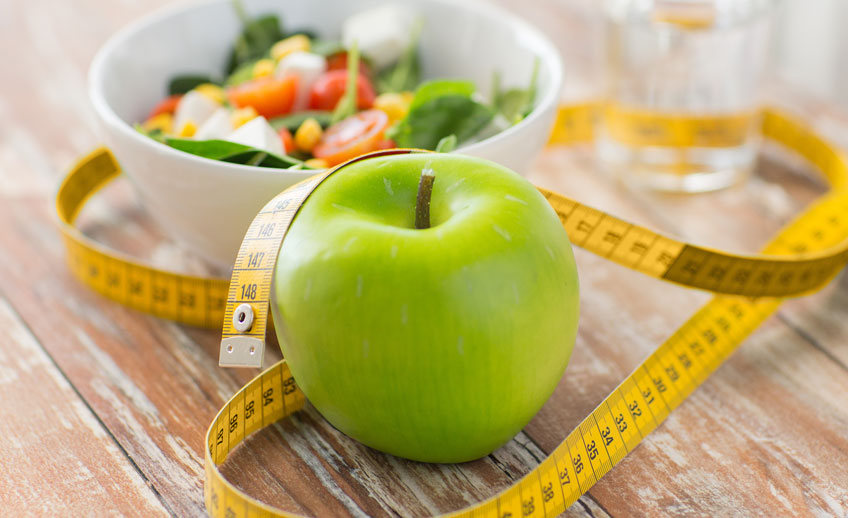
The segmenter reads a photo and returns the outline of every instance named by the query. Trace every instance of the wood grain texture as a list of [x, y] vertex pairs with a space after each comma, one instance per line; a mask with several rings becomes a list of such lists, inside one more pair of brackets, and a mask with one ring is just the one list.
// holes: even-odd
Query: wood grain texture
[[124, 451], [46, 353], [5, 299], [0, 297], [0, 323], [6, 338], [4, 347], [0, 347], [0, 390], [2, 394], [2, 407], [0, 411], [0, 459], [0, 508], [6, 516], [42, 515], [47, 516], [73, 515], [78, 516], [118, 516], [134, 513], [147, 516], [165, 516], [169, 514], [154, 490], [147, 486], [147, 479], [127, 458]]
[[[98, 45], [115, 29], [166, 1], [132, 2], [34, 0], [26, 2], [0, 2], [0, 49], [25, 48], [29, 51], [5, 53], [5, 79], [0, 84], [0, 322], [12, 340], [0, 352], [0, 435], [16, 438], [0, 446], [0, 514], [46, 515], [202, 516], [202, 455], [205, 430], [217, 409], [252, 373], [217, 368], [218, 333], [182, 327], [128, 310], [87, 290], [67, 273], [50, 203], [56, 183], [75, 157], [97, 144], [94, 119], [85, 95], [85, 70]], [[843, 278], [818, 295], [790, 302], [652, 435], [565, 514], [569, 516], [848, 516], [848, 304], [848, 282]], [[313, 408], [248, 440], [223, 467], [228, 479], [265, 501], [315, 516], [419, 516], [456, 509], [494, 494], [537, 464], [635, 366], [694, 311], [709, 295], [658, 282], [577, 250], [583, 315], [574, 357], [552, 398], [519, 436], [485, 460], [456, 466], [434, 466], [405, 461], [370, 450], [334, 430]], [[625, 218], [711, 246], [752, 252], [822, 189], [801, 164], [777, 150], [767, 150], [754, 180], [738, 188], [703, 196], [672, 196], [630, 191], [596, 171], [589, 148], [547, 150], [527, 173], [532, 180]], [[141, 209], [127, 183], [121, 181], [88, 207], [81, 222], [90, 235], [155, 263], [179, 264], [186, 272], [205, 273], [208, 267], [181, 247], [166, 241]], [[588, 0], [495, 0], [540, 25], [561, 47], [569, 74], [566, 97], [591, 91], [597, 18]], [[780, 91], [783, 98], [848, 146], [848, 121], [826, 105]], [[26, 351], [29, 364], [20, 362], [14, 351]]]

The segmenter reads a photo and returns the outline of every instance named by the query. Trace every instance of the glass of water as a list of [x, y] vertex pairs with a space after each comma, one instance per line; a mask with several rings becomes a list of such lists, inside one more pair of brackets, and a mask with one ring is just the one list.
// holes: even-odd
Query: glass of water
[[760, 118], [761, 87], [768, 68], [773, 10], [772, 0], [605, 0], [605, 102], [597, 121], [596, 144], [601, 166], [627, 182], [662, 190], [696, 192], [723, 188], [744, 179], [752, 169], [756, 156]]

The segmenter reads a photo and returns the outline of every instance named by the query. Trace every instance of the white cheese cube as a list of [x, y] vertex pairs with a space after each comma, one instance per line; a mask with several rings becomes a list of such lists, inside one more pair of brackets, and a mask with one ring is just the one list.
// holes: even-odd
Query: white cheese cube
[[372, 61], [376, 68], [379, 69], [391, 64], [399, 59], [409, 42], [413, 20], [412, 13], [408, 10], [394, 4], [386, 4], [380, 7], [359, 13], [345, 20], [342, 26], [342, 43], [348, 49], [356, 42], [361, 53]]
[[182, 97], [177, 106], [174, 119], [174, 131], [179, 133], [186, 122], [192, 121], [198, 128], [205, 123], [220, 106], [219, 104], [208, 97], [194, 90], [192, 90]]
[[231, 115], [228, 109], [221, 107], [216, 110], [197, 130], [193, 137], [195, 140], [202, 140], [223, 139], [233, 132], [234, 128], [231, 119]]
[[249, 146], [260, 149], [279, 155], [285, 154], [284, 151], [282, 141], [278, 133], [274, 130], [263, 116], [258, 116], [244, 124], [227, 136], [225, 140]]
[[279, 78], [287, 76], [296, 76], [298, 80], [297, 90], [295, 102], [293, 106], [293, 111], [298, 111], [306, 109], [309, 101], [309, 96], [310, 90], [315, 81], [327, 70], [327, 63], [324, 57], [320, 55], [307, 52], [298, 51], [290, 54], [283, 58], [277, 65], [275, 71], [275, 76]]

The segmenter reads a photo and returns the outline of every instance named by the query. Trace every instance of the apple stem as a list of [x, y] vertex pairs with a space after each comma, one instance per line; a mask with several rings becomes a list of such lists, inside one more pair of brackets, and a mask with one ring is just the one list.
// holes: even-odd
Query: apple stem
[[430, 204], [432, 191], [435, 178], [434, 172], [428, 163], [422, 172], [418, 189], [415, 216], [415, 229], [425, 229], [430, 228]]

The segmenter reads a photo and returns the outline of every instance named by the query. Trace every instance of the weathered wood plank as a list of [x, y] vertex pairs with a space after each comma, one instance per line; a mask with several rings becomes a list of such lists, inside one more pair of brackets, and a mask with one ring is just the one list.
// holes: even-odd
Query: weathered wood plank
[[42, 348], [5, 298], [0, 297], [0, 326], [4, 331], [5, 339], [0, 351], [0, 475], [0, 509], [9, 516], [170, 516], [168, 510], [130, 459]]
[[[5, 65], [10, 77], [0, 87], [0, 146], [0, 284], [20, 315], [88, 406], [178, 516], [201, 516], [201, 456], [204, 430], [219, 405], [251, 374], [217, 369], [217, 333], [184, 328], [127, 310], [85, 290], [63, 269], [61, 245], [52, 227], [50, 196], [59, 174], [75, 156], [94, 145], [94, 119], [85, 97], [84, 71], [96, 48], [112, 30], [164, 1], [130, 4], [88, 0], [72, 4], [39, 0], [2, 5], [0, 47], [32, 47], [39, 58], [10, 52]], [[821, 295], [793, 304], [754, 338], [664, 425], [571, 510], [568, 516], [795, 514], [846, 516], [845, 443], [845, 363], [848, 335], [844, 323], [845, 281]], [[229, 478], [252, 493], [287, 509], [321, 516], [346, 514], [419, 515], [454, 509], [490, 495], [533, 467], [637, 363], [708, 296], [656, 282], [579, 251], [583, 314], [575, 356], [555, 394], [521, 435], [489, 459], [461, 466], [430, 466], [406, 462], [374, 452], [339, 434], [312, 409], [240, 446], [224, 469]], [[670, 197], [628, 192], [595, 172], [588, 153], [551, 149], [533, 166], [533, 179], [625, 217], [711, 245], [751, 251], [816, 192], [816, 186], [790, 173], [779, 163], [761, 169], [769, 174], [743, 188], [703, 197]], [[88, 230], [115, 246], [158, 262], [178, 261], [188, 271], [203, 272], [204, 265], [172, 244], [163, 243], [124, 185], [115, 189], [86, 215]], [[592, 73], [594, 15], [588, 1], [571, 0], [560, 2], [496, 0], [539, 24], [561, 44], [571, 76]], [[58, 492], [45, 496], [45, 505], [77, 504], [77, 499]], [[567, 94], [586, 92], [586, 82], [568, 79]], [[40, 481], [32, 472], [15, 469], [14, 476]], [[42, 400], [21, 400], [27, 409], [43, 407]], [[809, 105], [808, 114], [828, 111], [830, 107]], [[29, 425], [12, 417], [13, 426]]]

